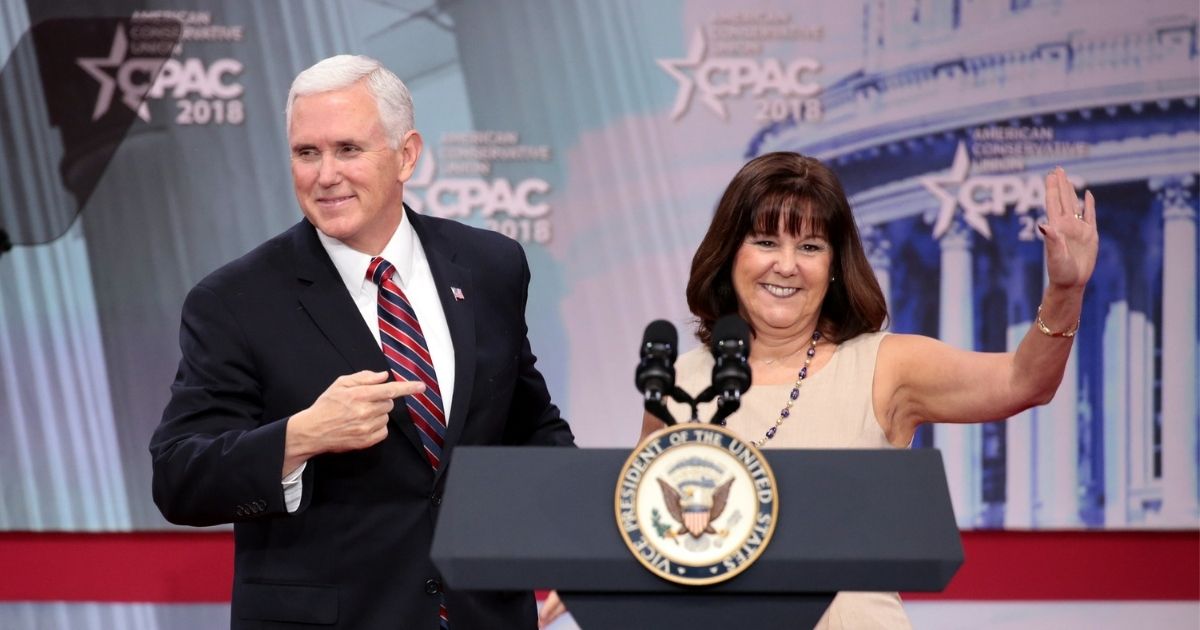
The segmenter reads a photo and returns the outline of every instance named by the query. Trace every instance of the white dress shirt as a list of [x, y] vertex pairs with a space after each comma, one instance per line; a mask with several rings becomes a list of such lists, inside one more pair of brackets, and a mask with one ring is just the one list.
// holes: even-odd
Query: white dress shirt
[[[424, 250], [409, 221], [403, 219], [380, 255], [395, 267], [393, 279], [401, 288], [415, 311], [433, 361], [447, 422], [450, 416], [455, 380], [455, 360], [453, 344], [444, 312]], [[378, 285], [365, 276], [373, 256], [359, 252], [317, 230], [317, 236], [333, 263], [366, 324], [375, 338], [377, 344], [381, 344], [378, 321]], [[283, 478], [284, 497], [288, 511], [293, 512], [298, 508], [302, 495], [302, 474], [306, 466], [307, 461]]]

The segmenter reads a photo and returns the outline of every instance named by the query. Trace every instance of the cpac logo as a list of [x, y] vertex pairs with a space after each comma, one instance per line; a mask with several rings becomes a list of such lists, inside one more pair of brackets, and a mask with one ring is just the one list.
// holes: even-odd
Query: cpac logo
[[[933, 229], [933, 238], [939, 238], [951, 229], [957, 210], [961, 207], [963, 221], [982, 236], [990, 240], [992, 236], [990, 226], [987, 219], [988, 215], [1003, 216], [1008, 207], [1013, 206], [1015, 215], [1028, 215], [1032, 209], [1043, 207], [1045, 202], [1044, 180], [1039, 175], [983, 175], [968, 177], [970, 158], [964, 142], [959, 142], [953, 163], [947, 174], [922, 177], [919, 182], [939, 200], [941, 205]], [[1070, 181], [1077, 188], [1083, 187], [1083, 181], [1071, 176]]]
[[[78, 58], [76, 63], [101, 85], [91, 120], [97, 120], [109, 110], [116, 87], [120, 88], [122, 96], [121, 101], [144, 121], [149, 122], [151, 118], [145, 99], [160, 99], [170, 90], [172, 98], [179, 99], [195, 94], [205, 98], [232, 99], [243, 95], [243, 86], [236, 82], [226, 82], [226, 77], [240, 75], [243, 70], [242, 62], [229, 58], [219, 59], [206, 66], [202, 60], [193, 58], [183, 60], [148, 57], [126, 57], [129, 45], [123, 26], [118, 24], [108, 58]], [[151, 84], [150, 79], [157, 74], [157, 78]], [[116, 69], [107, 73], [105, 69]]]
[[489, 181], [481, 178], [443, 178], [435, 179], [436, 167], [434, 156], [431, 152], [424, 155], [423, 162], [409, 182], [409, 188], [424, 189], [423, 198], [411, 197], [405, 200], [418, 212], [424, 212], [426, 206], [435, 216], [449, 218], [465, 218], [476, 212], [487, 219], [500, 212], [515, 218], [542, 218], [550, 212], [549, 204], [536, 200], [535, 196], [544, 195], [550, 192], [550, 183], [538, 178], [531, 178], [518, 181], [514, 187], [512, 182], [505, 178], [495, 178]]
[[[670, 117], [677, 121], [689, 108], [693, 94], [698, 92], [701, 102], [723, 120], [728, 120], [728, 111], [721, 99], [740, 96], [747, 91], [759, 98], [771, 92], [780, 97], [811, 97], [821, 92], [821, 86], [808, 80], [808, 75], [819, 72], [821, 68], [820, 62], [810, 58], [798, 58], [786, 64], [775, 58], [756, 59], [747, 57], [722, 57], [706, 58], [707, 45], [702, 29], [696, 29], [687, 57], [683, 59], [659, 59], [655, 62], [679, 83], [679, 88]], [[691, 68], [691, 77], [682, 70]]]

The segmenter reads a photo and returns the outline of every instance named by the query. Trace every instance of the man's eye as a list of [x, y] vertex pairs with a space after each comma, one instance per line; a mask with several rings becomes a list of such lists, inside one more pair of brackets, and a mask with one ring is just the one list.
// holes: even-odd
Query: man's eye
[[319, 159], [319, 152], [313, 149], [302, 149], [295, 152], [295, 156], [302, 161], [314, 161]]
[[352, 157], [357, 155], [362, 152], [361, 148], [356, 146], [351, 145], [347, 145], [339, 148], [338, 153], [340, 157]]

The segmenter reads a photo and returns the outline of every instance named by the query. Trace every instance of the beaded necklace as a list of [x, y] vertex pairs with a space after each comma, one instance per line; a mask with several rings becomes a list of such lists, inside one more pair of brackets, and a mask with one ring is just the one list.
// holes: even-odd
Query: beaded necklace
[[820, 331], [814, 331], [806, 354], [806, 358], [803, 365], [799, 371], [797, 378], [791, 390], [785, 407], [781, 410], [778, 418], [772, 427], [767, 430], [764, 437], [751, 443], [757, 448], [761, 448], [768, 441], [774, 437], [778, 429], [790, 415], [790, 410], [798, 397], [801, 384], [807, 377], [808, 368], [814, 356], [817, 343], [821, 336]]

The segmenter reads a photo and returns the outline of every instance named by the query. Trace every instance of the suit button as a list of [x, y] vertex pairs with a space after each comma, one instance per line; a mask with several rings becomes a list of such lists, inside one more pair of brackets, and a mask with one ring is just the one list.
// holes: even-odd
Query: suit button
[[442, 497], [438, 494], [433, 494], [430, 498], [434, 506], [440, 506], [442, 502]]
[[442, 587], [439, 581], [434, 579], [428, 579], [425, 583], [425, 592], [430, 595], [435, 595], [441, 592]]

